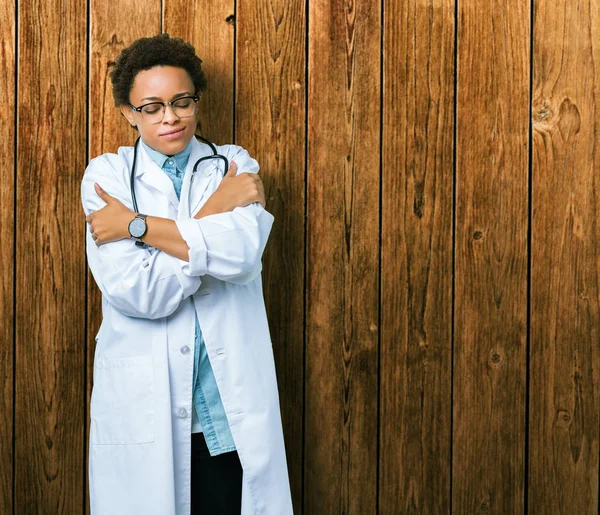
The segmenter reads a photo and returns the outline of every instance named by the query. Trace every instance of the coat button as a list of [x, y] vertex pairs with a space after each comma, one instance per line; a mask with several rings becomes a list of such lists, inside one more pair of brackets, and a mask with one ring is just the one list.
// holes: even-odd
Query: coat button
[[178, 416], [182, 418], [188, 417], [187, 416], [187, 410], [184, 408], [179, 408], [178, 412]]
[[186, 345], [182, 347], [181, 348], [180, 350], [182, 354], [188, 354], [190, 351], [190, 347]]

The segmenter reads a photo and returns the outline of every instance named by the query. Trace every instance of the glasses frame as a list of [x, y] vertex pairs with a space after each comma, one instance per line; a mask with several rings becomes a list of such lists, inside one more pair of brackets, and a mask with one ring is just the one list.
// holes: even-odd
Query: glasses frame
[[174, 111], [173, 106], [174, 103], [184, 99], [192, 99], [196, 107], [199, 100], [200, 95], [195, 95], [191, 96], [186, 96], [180, 97], [168, 102], [163, 102], [155, 101], [144, 104], [138, 107], [129, 104], [130, 107], [141, 115], [143, 119], [145, 119], [142, 110], [146, 106], [154, 104], [162, 104], [164, 109], [163, 113], [163, 117], [159, 121], [155, 122], [149, 122], [147, 123], [156, 124], [161, 123], [164, 119], [165, 114], [167, 105], [170, 105], [173, 112], [178, 118], [187, 118], [192, 116], [196, 113], [194, 113], [188, 116], [180, 116]]

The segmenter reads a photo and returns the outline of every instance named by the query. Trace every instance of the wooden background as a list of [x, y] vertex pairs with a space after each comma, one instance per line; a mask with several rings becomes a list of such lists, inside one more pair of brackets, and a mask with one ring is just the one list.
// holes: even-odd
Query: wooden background
[[265, 294], [276, 358], [293, 499], [297, 514], [597, 514], [599, 485], [599, 344], [600, 0], [304, 0], [4, 0], [0, 5], [0, 135], [0, 514], [74, 514], [88, 511], [87, 470], [88, 407], [95, 333], [100, 321], [99, 294], [84, 260], [85, 221], [79, 194], [82, 175], [89, 158], [132, 142], [135, 135], [113, 105], [108, 72], [117, 54], [138, 37], [164, 32], [192, 41], [204, 62], [210, 85], [200, 104], [202, 134], [215, 142], [240, 144], [260, 161], [268, 205], [276, 220], [264, 260]]

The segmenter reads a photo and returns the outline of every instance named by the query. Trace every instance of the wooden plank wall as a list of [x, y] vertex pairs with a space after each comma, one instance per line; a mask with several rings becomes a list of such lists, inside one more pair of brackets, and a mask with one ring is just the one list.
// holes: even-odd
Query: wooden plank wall
[[241, 144], [259, 161], [269, 208], [276, 220], [265, 255], [263, 279], [276, 362], [295, 513], [307, 514], [597, 514], [599, 483], [599, 287], [600, 89], [600, 1], [382, 0], [206, 0], [75, 0], [7, 0], [1, 5], [0, 108], [0, 360], [0, 514], [89, 514], [87, 457], [94, 338], [100, 323], [100, 296], [85, 262], [80, 180], [89, 158], [133, 142], [136, 135], [113, 105], [109, 75], [115, 56], [135, 39], [164, 31], [194, 43], [210, 81], [199, 107], [201, 134], [216, 142]]
[[14, 452], [14, 403], [14, 334], [14, 277], [15, 267], [14, 242], [15, 204], [14, 199], [15, 189], [16, 135], [15, 131], [16, 113], [15, 100], [16, 40], [15, 23], [16, 17], [15, 2], [5, 1], [0, 6], [0, 30], [2, 34], [2, 43], [0, 57], [0, 90], [6, 93], [0, 97], [0, 132], [3, 136], [0, 141], [0, 318], [0, 513], [10, 513], [13, 505], [12, 495]]

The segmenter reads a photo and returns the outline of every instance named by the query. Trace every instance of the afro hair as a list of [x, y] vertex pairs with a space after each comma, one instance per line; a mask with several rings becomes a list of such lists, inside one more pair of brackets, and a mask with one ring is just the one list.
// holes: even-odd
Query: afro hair
[[136, 75], [140, 72], [158, 66], [172, 66], [186, 69], [194, 85], [196, 94], [206, 91], [207, 81], [201, 65], [202, 61], [195, 53], [194, 47], [189, 43], [184, 42], [181, 38], [171, 38], [168, 34], [164, 33], [151, 37], [146, 37], [138, 39], [120, 53], [116, 60], [110, 75], [113, 88], [113, 97], [116, 106], [129, 105], [129, 97]]

